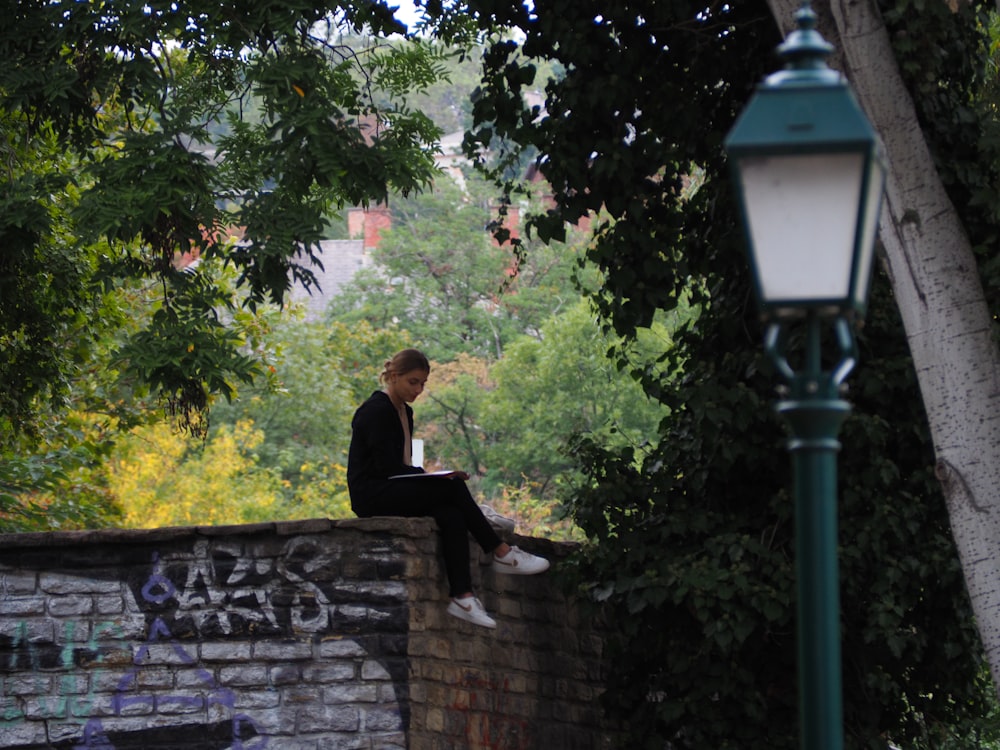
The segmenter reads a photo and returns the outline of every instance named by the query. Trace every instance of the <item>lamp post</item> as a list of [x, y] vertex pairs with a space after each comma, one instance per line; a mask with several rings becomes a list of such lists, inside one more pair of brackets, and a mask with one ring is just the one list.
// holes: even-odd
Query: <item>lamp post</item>
[[[865, 312], [885, 170], [878, 139], [843, 78], [824, 62], [832, 48], [815, 29], [816, 17], [806, 0], [796, 15], [796, 27], [778, 49], [787, 66], [763, 81], [725, 140], [748, 241], [748, 253], [756, 296], [766, 325], [765, 351], [788, 384], [775, 410], [786, 419], [794, 472], [800, 716], [802, 747], [811, 750], [839, 750], [843, 747], [839, 583], [837, 551], [837, 459], [839, 430], [851, 407], [839, 394], [857, 358], [852, 326]], [[802, 348], [793, 365], [787, 353], [791, 328], [802, 329]], [[836, 349], [824, 358], [823, 343], [833, 341]]]

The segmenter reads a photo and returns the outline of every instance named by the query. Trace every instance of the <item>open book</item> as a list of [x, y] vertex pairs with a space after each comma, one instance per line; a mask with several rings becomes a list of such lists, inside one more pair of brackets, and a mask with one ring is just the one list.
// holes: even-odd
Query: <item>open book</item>
[[428, 478], [448, 478], [456, 475], [458, 471], [452, 470], [439, 470], [440, 471], [410, 474], [403, 474], [391, 475], [388, 479], [405, 479]]

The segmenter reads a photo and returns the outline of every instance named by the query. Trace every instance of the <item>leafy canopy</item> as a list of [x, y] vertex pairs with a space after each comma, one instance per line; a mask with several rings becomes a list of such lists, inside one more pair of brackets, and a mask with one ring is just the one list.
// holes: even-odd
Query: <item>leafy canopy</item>
[[[227, 323], [242, 306], [252, 310], [266, 300], [281, 304], [293, 278], [312, 285], [314, 249], [331, 209], [385, 199], [390, 190], [406, 193], [425, 187], [435, 172], [430, 151], [440, 132], [427, 117], [406, 107], [405, 97], [441, 76], [440, 54], [416, 39], [389, 45], [382, 37], [405, 31], [382, 3], [274, 2], [228, 6], [203, 1], [135, 3], [114, 0], [102, 3], [13, 3], [0, 33], [0, 121], [4, 136], [6, 178], [0, 191], [3, 283], [0, 367], [8, 383], [24, 383], [0, 398], [0, 421], [6, 441], [29, 430], [46, 397], [60, 397], [75, 367], [86, 361], [86, 343], [109, 333], [118, 321], [103, 321], [106, 293], [149, 284], [158, 291], [156, 303], [117, 347], [117, 368], [139, 388], [164, 398], [192, 431], [204, 431], [201, 415], [213, 396], [232, 397], [237, 382], [248, 382], [261, 370], [244, 349], [245, 337]], [[211, 263], [237, 269], [236, 294], [217, 283]], [[193, 259], [207, 267], [189, 273]]]

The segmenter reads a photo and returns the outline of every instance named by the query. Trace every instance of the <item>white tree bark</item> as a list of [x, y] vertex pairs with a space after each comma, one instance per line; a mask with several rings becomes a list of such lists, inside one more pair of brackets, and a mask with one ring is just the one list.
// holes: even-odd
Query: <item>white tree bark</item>
[[[861, 104], [886, 146], [889, 167], [879, 235], [885, 249], [884, 258], [902, 317], [929, 422], [936, 458], [936, 473], [941, 483], [968, 590], [995, 684], [1000, 687], [1000, 355], [974, 257], [966, 232], [942, 185], [917, 122], [914, 106], [901, 78], [884, 23], [872, 0], [826, 0], [813, 5], [821, 17], [820, 30], [840, 56], [830, 64], [845, 72]], [[793, 15], [801, 0], [767, 0], [780, 27], [787, 33], [793, 26]]]

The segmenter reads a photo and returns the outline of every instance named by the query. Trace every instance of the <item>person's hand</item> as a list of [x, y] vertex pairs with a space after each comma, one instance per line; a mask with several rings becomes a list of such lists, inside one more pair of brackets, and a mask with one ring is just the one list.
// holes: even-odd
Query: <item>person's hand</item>
[[469, 473], [459, 470], [454, 470], [449, 478], [458, 478], [464, 481], [468, 481], [470, 477]]

